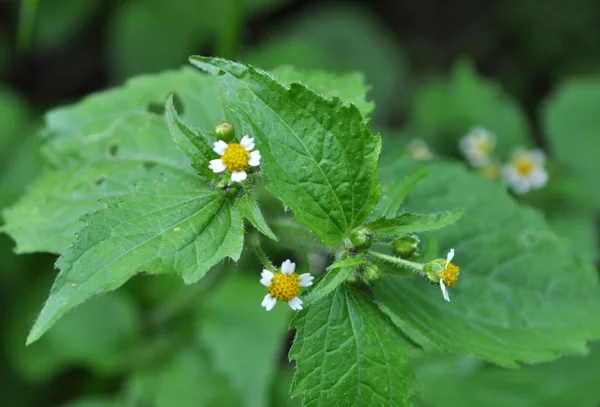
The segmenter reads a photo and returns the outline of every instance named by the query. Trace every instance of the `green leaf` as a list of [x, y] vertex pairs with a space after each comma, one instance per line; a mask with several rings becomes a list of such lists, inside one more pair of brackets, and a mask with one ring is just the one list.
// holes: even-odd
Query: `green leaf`
[[566, 357], [554, 362], [522, 367], [516, 370], [493, 366], [471, 357], [460, 357], [437, 354], [414, 360], [423, 392], [424, 406], [429, 407], [443, 406], [448, 407], [478, 406], [495, 407], [562, 407], [566, 406], [595, 407], [600, 403], [600, 389], [597, 384], [600, 379], [600, 347], [595, 343], [588, 357]]
[[322, 276], [310, 290], [308, 294], [303, 297], [303, 301], [304, 307], [307, 307], [313, 303], [328, 295], [332, 292], [350, 276], [354, 270], [364, 262], [364, 255], [362, 253], [354, 257], [343, 257], [332, 264], [327, 268], [328, 272]]
[[63, 404], [59, 407], [125, 407], [121, 402], [107, 398], [93, 397], [86, 397], [86, 398], [67, 403], [68, 404]]
[[189, 178], [191, 173], [169, 165], [163, 165], [131, 159], [99, 161], [81, 165], [77, 164], [57, 171], [48, 171], [39, 176], [30, 186], [24, 197], [10, 208], [5, 209], [3, 213], [6, 223], [1, 230], [9, 234], [17, 242], [16, 253], [29, 253], [39, 251], [62, 253], [73, 241], [76, 233], [84, 224], [79, 220], [84, 214], [93, 212], [104, 207], [98, 199], [119, 196], [135, 191], [135, 181], [151, 181], [165, 177], [176, 180]]
[[289, 65], [285, 65], [274, 69], [270, 71], [283, 85], [288, 86], [292, 83], [298, 83], [327, 98], [338, 97], [347, 103], [351, 103], [355, 105], [361, 113], [364, 118], [368, 118], [374, 109], [374, 103], [366, 100], [366, 95], [369, 89], [365, 82], [364, 75], [360, 73], [353, 73], [341, 75], [337, 75], [324, 71], [319, 70], [315, 71], [300, 71]]
[[600, 208], [600, 191], [597, 187], [600, 183], [600, 165], [597, 154], [600, 149], [600, 140], [598, 136], [598, 129], [600, 125], [600, 119], [597, 108], [600, 95], [600, 78], [590, 78], [588, 79], [575, 79], [563, 83], [546, 103], [543, 110], [543, 121], [552, 156], [564, 166], [563, 171], [570, 172], [581, 180], [581, 182], [594, 197], [597, 207]]
[[422, 167], [405, 176], [400, 177], [397, 182], [390, 187], [386, 192], [386, 194], [382, 194], [379, 202], [374, 212], [382, 217], [391, 218], [396, 215], [405, 199], [418, 182], [424, 178], [428, 173], [429, 171], [427, 167]]
[[236, 205], [242, 213], [250, 222], [254, 227], [266, 236], [273, 240], [278, 241], [277, 236], [272, 231], [266, 222], [255, 198], [248, 192], [236, 200]]
[[21, 52], [25, 51], [30, 48], [32, 33], [33, 32], [35, 16], [38, 8], [39, 0], [21, 0], [21, 4], [19, 16], [19, 20], [17, 34], [17, 45]]
[[[562, 354], [583, 354], [588, 340], [600, 337], [600, 293], [597, 274], [592, 265], [580, 262], [567, 244], [552, 232], [540, 213], [515, 203], [500, 184], [468, 172], [459, 165], [440, 163], [430, 165], [431, 174], [417, 185], [406, 202], [406, 210], [442, 210], [462, 206], [466, 214], [456, 224], [433, 233], [443, 251], [438, 256], [443, 257], [450, 248], [455, 248], [456, 254], [453, 262], [461, 268], [458, 285], [450, 289], [451, 303], [443, 301], [439, 288], [416, 276], [406, 277], [386, 273], [374, 292], [394, 321], [415, 331], [442, 350], [473, 354], [501, 365], [514, 366], [519, 362], [529, 363], [552, 360]], [[396, 161], [382, 168], [382, 179], [393, 182], [398, 174], [413, 171], [416, 165], [408, 161]]]
[[454, 209], [449, 211], [437, 213], [404, 213], [394, 218], [389, 219], [381, 218], [366, 225], [374, 234], [378, 238], [383, 238], [393, 236], [398, 236], [411, 233], [417, 233], [430, 231], [446, 227], [456, 222], [463, 215], [463, 211]]
[[162, 111], [155, 111], [163, 108], [168, 95], [175, 93], [183, 109], [185, 122], [195, 127], [210, 128], [224, 118], [217, 81], [212, 77], [199, 74], [189, 68], [180, 71], [142, 77], [129, 81], [125, 86], [93, 95], [72, 106], [55, 109], [46, 115], [46, 138], [43, 150], [45, 157], [57, 170], [43, 175], [31, 186], [23, 199], [5, 212], [6, 230], [17, 241], [17, 252], [46, 251], [60, 253], [68, 247], [81, 225], [78, 218], [102, 207], [97, 201], [102, 197], [118, 196], [131, 191], [136, 181], [157, 179], [188, 176], [195, 173], [188, 158], [175, 146], [164, 123]]
[[269, 190], [294, 212], [295, 217], [305, 224], [327, 244], [337, 244], [351, 230], [362, 223], [370, 213], [378, 198], [380, 191], [376, 176], [376, 164], [381, 145], [381, 139], [370, 134], [355, 106], [343, 106], [340, 99], [326, 100], [298, 84], [292, 84], [289, 89], [283, 87], [268, 74], [250, 67], [216, 58], [191, 57], [193, 64], [217, 76], [224, 89], [227, 107], [242, 121], [256, 139], [262, 158], [261, 168], [269, 178]]
[[175, 144], [189, 157], [195, 167], [201, 174], [211, 176], [212, 172], [209, 168], [210, 160], [215, 157], [210, 140], [202, 130], [194, 130], [184, 123], [176, 111], [173, 101], [173, 96], [170, 96], [166, 103], [165, 110], [165, 120]]
[[[278, 368], [281, 352], [281, 345], [287, 333], [291, 311], [284, 302], [268, 313], [259, 305], [267, 290], [259, 284], [258, 279], [238, 275], [232, 277], [224, 284], [208, 299], [199, 316], [198, 332], [206, 347], [213, 363], [217, 370], [230, 380], [233, 388], [237, 391], [245, 407], [262, 407], [268, 405], [268, 394]], [[253, 338], [246, 346], [240, 346], [240, 338]]]
[[105, 200], [106, 209], [85, 216], [83, 220], [88, 226], [78, 234], [76, 242], [59, 258], [57, 265], [61, 270], [53, 286], [49, 296], [28, 338], [28, 343], [35, 341], [63, 314], [99, 292], [115, 290], [140, 271], [154, 274], [167, 273], [178, 273], [187, 284], [200, 280], [210, 268], [227, 256], [237, 261], [241, 253], [243, 241], [243, 227], [240, 214], [224, 197], [205, 186], [195, 178], [190, 177], [186, 180], [174, 179], [160, 183], [141, 184], [133, 194]]
[[529, 135], [530, 131], [526, 116], [517, 103], [513, 101], [495, 84], [480, 76], [468, 61], [459, 61], [454, 67], [448, 79], [428, 81], [417, 89], [410, 117], [411, 124], [423, 128], [436, 130], [432, 132], [423, 132], [433, 137], [424, 137], [435, 149], [447, 155], [457, 151], [458, 140], [473, 127], [481, 126], [494, 133], [497, 139], [496, 150], [500, 157], [504, 157], [515, 147], [530, 145]]
[[364, 405], [409, 406], [413, 387], [414, 374], [410, 363], [410, 346], [388, 320], [364, 294], [353, 289], [340, 285], [333, 295], [324, 298], [298, 314], [293, 323], [297, 331], [295, 340], [290, 352], [290, 359], [296, 360], [297, 364], [292, 391], [292, 397], [301, 397], [304, 406], [341, 405]]

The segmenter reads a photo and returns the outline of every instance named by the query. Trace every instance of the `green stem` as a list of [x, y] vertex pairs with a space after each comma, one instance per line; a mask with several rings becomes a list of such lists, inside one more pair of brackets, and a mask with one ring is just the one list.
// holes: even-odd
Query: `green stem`
[[425, 265], [420, 263], [416, 263], [396, 257], [377, 252], [373, 251], [369, 251], [369, 255], [401, 268], [407, 268], [421, 275], [425, 275], [423, 270]]
[[276, 269], [266, 255], [262, 248], [260, 244], [260, 238], [256, 233], [250, 237], [251, 246], [254, 252], [261, 262], [265, 268], [269, 270], [274, 273], [278, 270]]

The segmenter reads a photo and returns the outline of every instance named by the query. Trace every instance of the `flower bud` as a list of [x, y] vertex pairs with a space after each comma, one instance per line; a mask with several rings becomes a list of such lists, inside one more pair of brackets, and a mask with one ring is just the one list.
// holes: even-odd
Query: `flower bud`
[[373, 240], [373, 234], [369, 229], [365, 227], [361, 227], [351, 232], [350, 239], [353, 245], [358, 249], [366, 249], [370, 248]]
[[404, 258], [409, 258], [418, 254], [418, 245], [420, 240], [417, 236], [413, 235], [408, 235], [399, 238], [393, 241], [392, 244], [393, 253], [397, 256]]
[[213, 131], [218, 140], [224, 141], [228, 143], [234, 139], [235, 134], [235, 130], [233, 124], [228, 122], [222, 122], [214, 127]]
[[350, 284], [351, 285], [356, 285], [358, 282], [358, 278], [355, 272], [352, 272], [346, 279], [346, 283]]
[[362, 275], [365, 281], [370, 285], [379, 283], [380, 280], [382, 276], [382, 273], [380, 269], [376, 265], [370, 264], [368, 264], [364, 266], [362, 271]]
[[434, 284], [439, 284], [441, 274], [445, 267], [446, 263], [446, 259], [440, 258], [433, 260], [425, 265], [424, 270], [423, 270], [428, 280]]

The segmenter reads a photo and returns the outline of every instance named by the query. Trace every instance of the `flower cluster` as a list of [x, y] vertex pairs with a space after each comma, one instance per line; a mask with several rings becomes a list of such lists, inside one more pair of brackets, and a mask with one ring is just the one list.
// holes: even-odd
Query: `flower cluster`
[[492, 178], [501, 178], [515, 194], [521, 195], [533, 190], [542, 188], [548, 182], [548, 174], [545, 168], [545, 154], [539, 150], [527, 150], [520, 148], [515, 150], [506, 164], [501, 167], [494, 155], [496, 140], [494, 134], [481, 127], [475, 127], [459, 140], [459, 149], [467, 161], [471, 166], [480, 170], [483, 175]]

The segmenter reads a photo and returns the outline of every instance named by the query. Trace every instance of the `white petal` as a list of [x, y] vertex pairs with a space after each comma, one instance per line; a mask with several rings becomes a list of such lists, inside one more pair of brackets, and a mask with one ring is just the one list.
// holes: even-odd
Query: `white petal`
[[542, 168], [541, 166], [534, 169], [529, 176], [529, 181], [532, 187], [536, 189], [538, 189], [542, 187], [547, 183], [548, 179], [548, 175], [546, 171], [543, 167]]
[[303, 301], [297, 297], [295, 297], [288, 301], [288, 304], [292, 310], [301, 310], [303, 309], [302, 305]]
[[274, 277], [274, 273], [266, 269], [263, 269], [261, 276], [260, 283], [265, 286], [268, 287], [270, 286], [272, 282], [272, 278]]
[[281, 270], [284, 275], [291, 275], [295, 270], [295, 263], [291, 262], [291, 260], [287, 259], [282, 263]]
[[231, 174], [231, 180], [234, 182], [241, 182], [247, 179], [247, 173], [244, 171], [236, 171]]
[[306, 273], [299, 275], [299, 280], [300, 286], [305, 287], [311, 286], [313, 283], [313, 281], [314, 277], [309, 273]]
[[523, 178], [520, 178], [511, 183], [510, 186], [513, 192], [518, 195], [522, 195], [528, 192], [531, 188], [531, 186], [528, 180]]
[[226, 168], [224, 163], [222, 159], [213, 159], [215, 160], [211, 160], [209, 164], [209, 168], [215, 173], [219, 173], [225, 171]]
[[453, 248], [451, 248], [447, 255], [446, 268], [450, 262], [451, 262], [454, 257], [455, 252]]
[[513, 165], [507, 164], [509, 165], [505, 165], [502, 169], [502, 177], [505, 182], [510, 185], [511, 185], [520, 181], [521, 177], [519, 173]]
[[530, 153], [531, 157], [537, 164], [542, 165], [545, 163], [546, 159], [545, 154], [542, 150], [538, 149], [535, 149]]
[[213, 151], [221, 156], [224, 154], [227, 149], [228, 145], [227, 143], [221, 140], [214, 142], [213, 147], [214, 145]]
[[250, 152], [249, 157], [249, 165], [255, 167], [260, 165], [260, 163], [261, 157], [259, 149], [254, 151]]
[[267, 312], [273, 309], [277, 301], [275, 297], [274, 298], [271, 294], [267, 294], [264, 298], [261, 304], [261, 306], [265, 308]]
[[249, 151], [253, 150], [255, 146], [254, 142], [254, 138], [249, 137], [248, 135], [244, 135], [240, 142], [240, 146], [241, 145], [248, 151]]
[[446, 287], [442, 279], [440, 279], [440, 286], [444, 300], [450, 302], [450, 300], [448, 292]]

